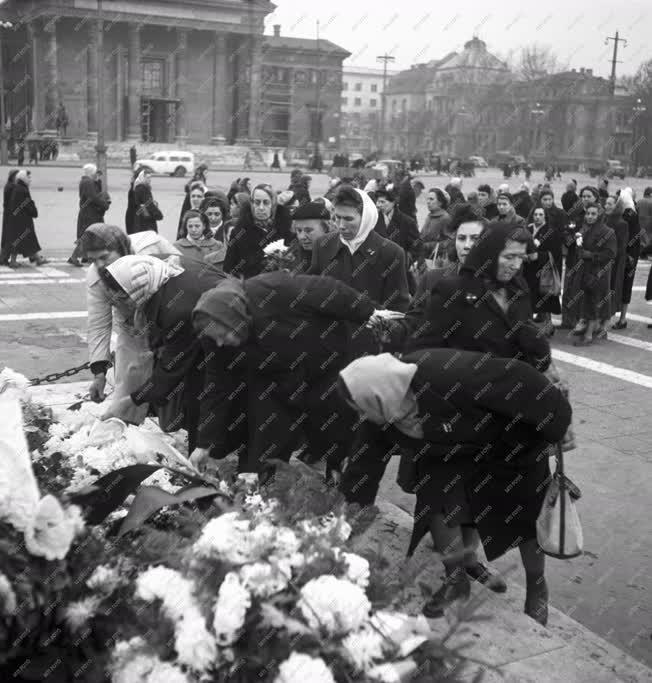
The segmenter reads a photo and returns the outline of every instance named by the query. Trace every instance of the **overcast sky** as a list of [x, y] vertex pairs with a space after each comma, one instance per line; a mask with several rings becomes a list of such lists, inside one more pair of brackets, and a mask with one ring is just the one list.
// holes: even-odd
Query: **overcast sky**
[[628, 40], [627, 47], [619, 46], [619, 74], [632, 74], [645, 59], [652, 59], [652, 0], [464, 0], [434, 7], [432, 1], [392, 2], [385, 0], [273, 0], [278, 8], [268, 19], [266, 33], [272, 33], [272, 24], [279, 23], [283, 34], [298, 37], [316, 37], [316, 20], [320, 20], [320, 37], [333, 41], [354, 54], [346, 63], [358, 66], [376, 66], [376, 56], [386, 52], [396, 57], [397, 68], [407, 68], [413, 63], [439, 58], [454, 50], [459, 51], [475, 32], [486, 43], [490, 51], [502, 58], [523, 45], [537, 43], [551, 47], [561, 61], [573, 68], [593, 68], [595, 75], [609, 76], [613, 44], [605, 45], [605, 38], [618, 32]]

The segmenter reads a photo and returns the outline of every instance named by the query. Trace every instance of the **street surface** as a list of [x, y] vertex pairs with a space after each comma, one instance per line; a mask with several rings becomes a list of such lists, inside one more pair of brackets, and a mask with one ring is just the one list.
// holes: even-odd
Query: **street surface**
[[[652, 665], [652, 447], [652, 420], [645, 419], [652, 399], [652, 332], [645, 325], [652, 322], [652, 310], [643, 299], [650, 262], [639, 262], [628, 328], [589, 348], [574, 349], [565, 331], [558, 330], [553, 340], [557, 364], [570, 383], [578, 448], [565, 456], [567, 473], [583, 491], [578, 505], [585, 536], [585, 555], [570, 561], [548, 560], [547, 571], [552, 603], [574, 619], [648, 665]], [[53, 257], [53, 263], [37, 270], [26, 263], [16, 271], [0, 266], [0, 366], [8, 366], [32, 378], [79, 365], [86, 360], [84, 271], [64, 263], [73, 246], [78, 206], [77, 186], [81, 170], [43, 165], [32, 169], [32, 196], [38, 208], [37, 232], [46, 256]], [[186, 179], [157, 177], [152, 180], [153, 193], [165, 217], [158, 227], [164, 236], [174, 241]], [[130, 171], [109, 168], [109, 190], [114, 201], [105, 219], [123, 227]], [[265, 180], [278, 188], [287, 187], [289, 173], [209, 171], [209, 185], [226, 189], [235, 177], [249, 175], [254, 183]], [[383, 495], [411, 513], [413, 497], [402, 493], [394, 483], [395, 466], [384, 481]], [[487, 169], [464, 181], [465, 192], [486, 181], [495, 188], [504, 180], [496, 169]], [[517, 553], [513, 553], [494, 564], [500, 570], [512, 569], [510, 576], [519, 583], [524, 582]], [[559, 198], [570, 175], [581, 185], [590, 181], [581, 174], [569, 174], [552, 185]], [[313, 175], [312, 195], [319, 195], [327, 188], [327, 175]], [[615, 187], [631, 185], [639, 194], [652, 180], [611, 181]], [[426, 188], [445, 185], [449, 178], [429, 176], [423, 178]], [[419, 200], [420, 225], [426, 212], [424, 197]], [[515, 192], [524, 178], [510, 178], [510, 186]], [[88, 371], [64, 381], [90, 379]], [[542, 182], [542, 173], [534, 173], [531, 182]], [[433, 576], [440, 574], [439, 563], [433, 562]], [[0, 178], [6, 178], [8, 168], [0, 168]]]

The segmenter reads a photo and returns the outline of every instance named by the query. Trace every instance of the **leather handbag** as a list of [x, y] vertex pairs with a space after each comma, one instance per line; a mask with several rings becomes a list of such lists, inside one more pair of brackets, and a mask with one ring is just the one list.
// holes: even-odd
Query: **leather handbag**
[[561, 294], [562, 288], [561, 277], [557, 269], [553, 259], [552, 254], [548, 251], [548, 263], [544, 265], [539, 274], [539, 287], [541, 294], [556, 297]]

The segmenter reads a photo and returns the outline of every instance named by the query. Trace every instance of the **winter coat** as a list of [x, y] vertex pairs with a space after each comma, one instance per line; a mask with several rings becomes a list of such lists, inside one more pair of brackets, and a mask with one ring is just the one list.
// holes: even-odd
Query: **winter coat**
[[448, 251], [454, 242], [454, 234], [450, 230], [452, 219], [449, 213], [443, 209], [439, 208], [429, 213], [421, 229], [422, 253], [425, 258], [431, 258], [437, 245], [439, 244], [439, 251], [448, 254]]
[[622, 217], [628, 226], [628, 239], [626, 251], [626, 260], [623, 286], [622, 303], [630, 304], [636, 269], [641, 251], [641, 229], [637, 212], [631, 209], [626, 209], [623, 213]]
[[2, 226], [1, 247], [4, 252], [5, 249], [9, 250], [9, 220], [10, 202], [11, 196], [15, 182], [15, 178], [6, 182], [3, 189], [3, 209]]
[[388, 226], [386, 223], [386, 216], [379, 212], [378, 220], [374, 229], [381, 236], [392, 241], [397, 244], [403, 249], [410, 260], [417, 260], [420, 250], [420, 236], [416, 220], [395, 208]]
[[110, 205], [107, 195], [99, 190], [95, 181], [90, 176], [82, 176], [79, 185], [79, 205], [80, 207], [77, 222], [77, 239], [80, 239], [86, 228], [95, 223], [100, 223], [104, 221], [104, 215]]
[[561, 198], [562, 207], [565, 212], [569, 214], [574, 210], [578, 203], [580, 199], [579, 195], [574, 191], [565, 191]]
[[235, 276], [247, 278], [258, 275], [263, 271], [265, 257], [264, 248], [271, 243], [282, 239], [288, 245], [294, 237], [291, 228], [291, 215], [286, 206], [276, 206], [272, 227], [267, 231], [252, 222], [248, 213], [240, 217], [229, 238], [224, 264], [224, 271]]
[[376, 307], [405, 312], [408, 308], [410, 302], [407, 279], [406, 257], [403, 250], [395, 243], [382, 237], [373, 230], [352, 256], [347, 246], [343, 244], [338, 233], [330, 233], [320, 238], [314, 243], [311, 266], [308, 272], [314, 275], [328, 275], [367, 295], [374, 303]]
[[513, 208], [511, 208], [507, 215], [504, 216], [499, 214], [496, 218], [491, 221], [492, 222], [507, 223], [520, 226], [526, 228], [526, 221], [524, 217], [519, 216]]
[[5, 228], [3, 232], [3, 247], [26, 257], [31, 257], [41, 250], [35, 231], [34, 218], [38, 217], [38, 211], [32, 197], [28, 186], [19, 179], [12, 185], [9, 197], [7, 218]]
[[413, 188], [409, 177], [405, 177], [400, 183], [398, 187], [398, 197], [396, 207], [404, 214], [416, 221], [417, 216], [416, 201], [416, 194]]
[[538, 247], [533, 245], [531, 253], [537, 253], [537, 258], [533, 261], [529, 261], [524, 264], [524, 276], [529, 288], [534, 313], [548, 313], [561, 314], [561, 307], [559, 296], [552, 296], [542, 293], [540, 289], [540, 277], [543, 269], [547, 267], [551, 256], [560, 279], [562, 272], [562, 234], [557, 230], [547, 224], [542, 225], [535, 233], [535, 228], [532, 223], [528, 229], [536, 240], [540, 243]]
[[152, 192], [150, 186], [146, 183], [140, 183], [133, 188], [133, 219], [131, 224], [126, 231], [130, 234], [151, 230], [158, 233], [157, 221], [163, 219], [163, 215], [153, 198]]
[[625, 278], [625, 270], [627, 253], [626, 253], [629, 234], [629, 227], [626, 221], [616, 214], [605, 215], [605, 224], [614, 231], [616, 238], [616, 257], [611, 269], [611, 286], [613, 297], [612, 303], [613, 305], [612, 309], [614, 313], [620, 310], [623, 300], [623, 286]]
[[528, 217], [533, 206], [533, 201], [530, 193], [525, 190], [520, 190], [513, 195], [513, 203], [516, 214], [526, 220]]
[[224, 261], [226, 253], [226, 248], [223, 243], [213, 238], [204, 239], [199, 243], [192, 242], [186, 237], [176, 240], [174, 245], [180, 252], [184, 256], [191, 259], [200, 260], [215, 265], [220, 266]]
[[637, 202], [637, 210], [641, 232], [642, 246], [648, 248], [652, 247], [652, 197], [644, 197]]

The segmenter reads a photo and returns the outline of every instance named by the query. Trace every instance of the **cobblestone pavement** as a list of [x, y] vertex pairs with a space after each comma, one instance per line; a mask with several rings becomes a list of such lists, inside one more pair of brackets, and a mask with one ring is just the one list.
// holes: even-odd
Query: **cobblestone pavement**
[[[652, 332], [645, 325], [652, 320], [652, 309], [645, 304], [643, 294], [650, 264], [644, 260], [639, 264], [628, 329], [609, 335], [610, 339], [576, 352], [565, 331], [558, 330], [553, 340], [559, 368], [569, 378], [579, 448], [566, 457], [569, 476], [582, 488], [583, 496], [579, 504], [585, 535], [585, 555], [569, 562], [548, 560], [548, 571], [553, 605], [638, 659], [652, 665], [652, 523], [650, 519], [650, 483], [652, 479], [652, 420], [647, 420], [652, 394]], [[46, 254], [55, 258], [48, 266], [37, 269], [25, 264], [15, 271], [0, 266], [0, 363], [32, 377], [78, 365], [86, 360], [84, 271], [64, 263], [72, 245], [76, 221], [78, 169], [41, 167], [33, 170], [33, 195], [39, 210], [37, 230]], [[155, 178], [152, 185], [165, 217], [160, 226], [162, 234], [173, 239], [183, 194], [184, 179]], [[129, 172], [109, 169], [109, 181], [114, 200], [106, 221], [123, 224]], [[383, 484], [383, 496], [411, 512], [413, 499], [396, 488], [394, 463]], [[245, 172], [210, 172], [209, 183], [226, 188], [231, 179]], [[287, 174], [251, 173], [252, 180], [287, 185]], [[465, 179], [465, 190], [485, 180], [496, 186], [502, 179], [490, 170], [474, 179]], [[517, 554], [511, 554], [495, 564], [504, 570], [518, 566]], [[315, 194], [325, 191], [327, 177], [320, 174], [312, 181]], [[426, 178], [426, 186], [444, 184], [445, 179]], [[519, 567], [510, 573], [516, 581], [523, 582]], [[88, 372], [72, 379], [90, 379]], [[425, 213], [424, 201], [420, 200], [420, 214]], [[646, 181], [633, 181], [640, 189]], [[511, 179], [513, 189], [521, 179]]]

